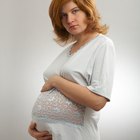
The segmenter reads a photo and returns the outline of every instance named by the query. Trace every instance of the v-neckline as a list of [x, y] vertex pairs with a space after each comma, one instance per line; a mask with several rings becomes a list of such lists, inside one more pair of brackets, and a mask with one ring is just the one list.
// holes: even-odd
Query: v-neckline
[[68, 50], [68, 56], [72, 56], [79, 52], [80, 50], [86, 46], [90, 45], [89, 44], [97, 39], [98, 39], [98, 36], [99, 38], [101, 34], [98, 34], [98, 35], [90, 40], [84, 44], [76, 51], [72, 53], [71, 54], [71, 50], [75, 42], [71, 45], [70, 46]]

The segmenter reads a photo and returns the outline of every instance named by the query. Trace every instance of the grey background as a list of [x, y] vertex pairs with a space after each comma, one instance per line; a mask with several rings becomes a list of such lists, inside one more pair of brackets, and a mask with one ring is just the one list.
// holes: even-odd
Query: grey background
[[[31, 120], [31, 112], [33, 104], [39, 94], [44, 81], [43, 82], [42, 74], [46, 68], [63, 49], [59, 47], [53, 40], [52, 28], [48, 14], [48, 7], [50, 3], [50, 0], [0, 0], [0, 140], [33, 140], [26, 131]], [[113, 39], [116, 47], [116, 70], [113, 90], [112, 99], [101, 112], [101, 118], [99, 124], [100, 131], [102, 140], [140, 140], [140, 134], [140, 81], [140, 40], [139, 36], [140, 30], [140, 19], [139, 12], [140, 0], [116, 0], [118, 1], [110, 0], [97, 0], [97, 5], [102, 16], [102, 21], [110, 26], [109, 36]]]

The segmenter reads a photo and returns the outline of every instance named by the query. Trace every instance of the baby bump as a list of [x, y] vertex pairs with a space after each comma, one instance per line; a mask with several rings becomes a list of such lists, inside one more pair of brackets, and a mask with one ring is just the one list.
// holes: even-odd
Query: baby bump
[[51, 122], [60, 122], [60, 121], [69, 123], [78, 124], [80, 125], [83, 124], [84, 117], [85, 107], [78, 104], [72, 101], [67, 98], [57, 90], [56, 89], [52, 89], [52, 90], [41, 93], [37, 99], [33, 107], [32, 114], [33, 119], [40, 121]]

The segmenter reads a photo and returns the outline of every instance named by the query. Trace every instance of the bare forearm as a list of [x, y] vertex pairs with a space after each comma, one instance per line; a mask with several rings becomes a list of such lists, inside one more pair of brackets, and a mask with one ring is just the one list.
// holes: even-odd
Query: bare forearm
[[67, 80], [63, 78], [58, 76], [54, 81], [53, 83], [53, 87], [55, 87], [57, 89], [63, 94], [70, 99], [82, 105], [87, 106], [93, 109], [98, 111], [99, 110], [104, 106], [107, 100], [105, 98], [93, 93], [90, 91], [85, 87], [72, 82]]

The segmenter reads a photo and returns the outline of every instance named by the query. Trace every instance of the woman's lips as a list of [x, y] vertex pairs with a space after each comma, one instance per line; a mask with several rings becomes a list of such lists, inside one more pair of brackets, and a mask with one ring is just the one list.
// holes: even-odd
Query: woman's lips
[[77, 29], [75, 28], [79, 25], [73, 25], [68, 28], [70, 29]]

